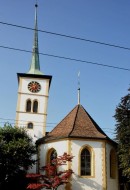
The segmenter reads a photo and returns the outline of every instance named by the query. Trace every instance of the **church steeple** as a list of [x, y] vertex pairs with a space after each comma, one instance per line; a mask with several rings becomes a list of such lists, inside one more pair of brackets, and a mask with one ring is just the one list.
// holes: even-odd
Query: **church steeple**
[[38, 31], [37, 16], [37, 8], [38, 6], [36, 2], [35, 7], [35, 22], [34, 37], [33, 47], [32, 54], [32, 59], [29, 71], [28, 73], [31, 74], [43, 75], [44, 74], [40, 71], [40, 67], [39, 54], [38, 39]]
[[37, 8], [38, 6], [36, 2], [35, 9], [35, 22], [34, 39], [32, 56], [32, 60], [30, 66], [30, 70], [26, 73], [17, 73], [18, 81], [18, 98], [17, 102], [16, 119], [16, 126], [21, 127], [21, 126], [26, 128], [28, 133], [32, 138], [34, 142], [36, 141], [36, 137], [39, 138], [45, 136], [46, 132], [47, 111], [49, 92], [52, 76], [48, 75], [44, 75], [40, 70], [39, 56], [38, 43], [38, 37], [37, 16]]

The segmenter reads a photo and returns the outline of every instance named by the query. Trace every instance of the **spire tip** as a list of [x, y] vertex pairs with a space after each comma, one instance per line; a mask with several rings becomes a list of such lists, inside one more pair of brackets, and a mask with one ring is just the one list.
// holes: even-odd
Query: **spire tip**
[[38, 5], [37, 0], [36, 1], [35, 6], [37, 9]]

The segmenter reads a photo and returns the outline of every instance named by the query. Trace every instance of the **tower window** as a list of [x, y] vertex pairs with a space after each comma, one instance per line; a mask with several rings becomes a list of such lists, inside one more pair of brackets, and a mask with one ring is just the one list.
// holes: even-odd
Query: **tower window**
[[26, 112], [31, 112], [31, 100], [27, 100], [26, 107]]
[[33, 129], [33, 123], [29, 122], [31, 123], [28, 123], [27, 128], [29, 129]]
[[84, 176], [90, 176], [91, 174], [91, 155], [88, 149], [86, 148], [84, 148], [81, 153], [81, 158], [80, 156], [81, 162], [80, 160], [81, 166], [81, 175]]
[[33, 112], [37, 113], [38, 111], [38, 102], [35, 100], [33, 103]]

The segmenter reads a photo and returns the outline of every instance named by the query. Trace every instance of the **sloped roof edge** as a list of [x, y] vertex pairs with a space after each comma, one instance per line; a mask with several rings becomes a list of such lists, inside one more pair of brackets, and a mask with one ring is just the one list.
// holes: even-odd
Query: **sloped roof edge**
[[40, 144], [46, 142], [48, 142], [54, 140], [59, 140], [65, 138], [69, 138], [86, 139], [102, 139], [111, 141], [115, 142], [109, 138], [105, 133], [98, 125], [88, 113], [84, 108], [82, 105], [77, 105], [66, 115], [56, 127], [44, 137], [40, 139], [38, 139], [36, 143]]

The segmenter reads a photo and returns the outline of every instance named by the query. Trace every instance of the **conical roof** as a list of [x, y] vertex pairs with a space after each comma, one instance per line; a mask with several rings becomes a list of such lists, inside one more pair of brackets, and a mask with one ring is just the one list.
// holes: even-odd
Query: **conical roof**
[[49, 132], [45, 138], [44, 136], [42, 140], [39, 139], [39, 143], [43, 141], [47, 141], [59, 139], [66, 138], [76, 138], [95, 139], [109, 139], [109, 138], [98, 125], [87, 112], [83, 107], [82, 105], [78, 104], [60, 123], [50, 132]]

